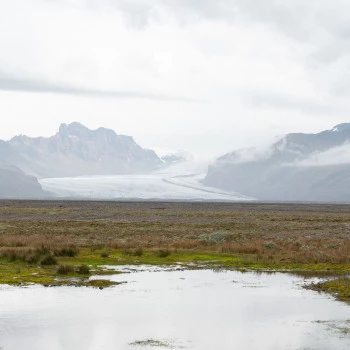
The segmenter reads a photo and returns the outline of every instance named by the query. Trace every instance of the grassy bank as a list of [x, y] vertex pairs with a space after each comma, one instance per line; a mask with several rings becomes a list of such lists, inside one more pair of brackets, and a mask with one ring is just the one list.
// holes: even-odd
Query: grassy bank
[[[136, 264], [153, 264], [157, 265], [181, 263], [185, 268], [202, 267], [266, 271], [285, 271], [342, 276], [348, 274], [350, 269], [350, 205], [252, 204], [212, 203], [156, 203], [80, 202], [45, 201], [1, 201], [0, 206], [0, 283], [16, 284], [37, 283], [47, 285], [88, 285], [92, 283], [89, 279], [90, 274], [107, 274], [100, 266], [105, 265]], [[346, 291], [341, 295], [344, 300], [350, 295], [348, 283], [341, 286]], [[80, 266], [87, 266], [88, 270], [79, 271]], [[107, 282], [92, 282], [101, 285]], [[330, 291], [329, 287], [324, 287], [324, 291]]]
[[350, 301], [350, 278], [348, 277], [341, 277], [339, 278], [333, 279], [328, 281], [310, 285], [309, 288], [316, 291], [328, 293], [333, 295], [338, 299], [349, 303]]
[[[270, 272], [275, 271], [296, 273], [311, 276], [339, 276], [339, 281], [345, 281], [344, 277], [349, 271], [349, 264], [305, 263], [263, 262], [257, 260], [256, 256], [249, 254], [230, 254], [203, 252], [173, 251], [164, 249], [145, 251], [139, 249], [123, 251], [111, 248], [107, 249], [82, 248], [73, 256], [63, 256], [47, 255], [39, 256], [36, 263], [27, 263], [22, 253], [18, 259], [12, 256], [11, 260], [5, 257], [0, 258], [0, 283], [13, 285], [40, 284], [48, 286], [68, 285], [106, 287], [114, 284], [103, 279], [90, 281], [89, 277], [93, 274], [102, 276], [117, 273], [113, 270], [106, 269], [102, 266], [108, 265], [117, 267], [121, 265], [150, 265], [173, 266], [177, 268], [194, 269], [202, 268], [225, 269], [232, 269], [246, 271]], [[342, 283], [341, 300], [350, 300], [350, 285]], [[332, 286], [332, 291], [329, 285], [314, 288], [319, 291], [334, 292], [337, 285], [335, 280], [329, 282]], [[45, 263], [48, 256], [52, 256], [53, 260], [49, 264]]]

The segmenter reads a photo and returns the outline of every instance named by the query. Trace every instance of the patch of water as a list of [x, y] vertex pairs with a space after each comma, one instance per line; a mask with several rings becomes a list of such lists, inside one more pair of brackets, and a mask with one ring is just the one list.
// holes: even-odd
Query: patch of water
[[0, 347], [4, 350], [24, 349], [29, 350], [102, 350], [163, 349], [170, 348], [174, 349], [223, 350], [239, 349], [244, 350], [300, 350], [304, 349], [323, 350], [344, 350], [350, 348], [349, 326], [350, 305], [335, 301], [332, 297], [301, 288], [305, 282], [303, 278], [287, 274], [261, 274], [232, 271], [193, 270], [165, 271], [158, 268], [154, 271], [140, 268], [129, 266], [124, 269], [130, 273], [108, 276], [112, 281], [128, 283], [105, 289], [62, 287], [55, 288], [33, 287], [24, 288], [1, 286], [0, 291]]

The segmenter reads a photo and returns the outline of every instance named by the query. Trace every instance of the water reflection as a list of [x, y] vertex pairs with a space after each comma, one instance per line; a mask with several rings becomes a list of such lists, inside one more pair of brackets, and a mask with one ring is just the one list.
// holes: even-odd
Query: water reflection
[[143, 349], [160, 348], [211, 350], [254, 349], [264, 350], [331, 349], [341, 350], [350, 349], [349, 327], [350, 307], [325, 295], [301, 288], [304, 278], [283, 274], [258, 274], [230, 271], [218, 273], [209, 270], [189, 271], [162, 271], [157, 270], [114, 275], [111, 279], [128, 283], [102, 290], [87, 288], [62, 287], [56, 288], [32, 287], [28, 288], [0, 287], [0, 345], [3, 350], [21, 349], [32, 350], [48, 349], [53, 350]]

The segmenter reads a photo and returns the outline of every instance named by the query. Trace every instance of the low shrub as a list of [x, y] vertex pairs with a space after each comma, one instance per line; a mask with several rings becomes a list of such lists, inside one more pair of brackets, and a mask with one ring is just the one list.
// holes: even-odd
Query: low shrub
[[76, 272], [79, 274], [89, 274], [90, 272], [90, 270], [88, 266], [86, 265], [81, 265], [77, 267]]
[[20, 247], [16, 248], [12, 247], [11, 248], [7, 248], [3, 249], [0, 250], [0, 256], [8, 260], [9, 261], [14, 261], [19, 260], [24, 261], [30, 263], [34, 263], [38, 262], [40, 257], [33, 249], [29, 248], [24, 248]]
[[10, 248], [6, 249], [2, 249], [0, 253], [2, 257], [8, 260], [9, 261], [13, 261], [23, 259], [24, 254], [16, 249]]
[[38, 263], [39, 259], [40, 261], [40, 256], [38, 254], [34, 253], [31, 253], [27, 254], [24, 260], [26, 262], [30, 264], [34, 264]]
[[272, 249], [276, 248], [276, 244], [274, 242], [268, 241], [270, 242], [264, 242], [264, 249]]
[[241, 254], [256, 254], [260, 253], [261, 249], [261, 244], [255, 243], [240, 244], [235, 242], [231, 242], [233, 243], [228, 243], [222, 246], [221, 251], [222, 253]]
[[139, 256], [139, 257], [143, 255], [143, 251], [142, 248], [136, 248], [133, 253], [134, 256]]
[[44, 256], [42, 255], [47, 255], [51, 254], [50, 251], [50, 249], [43, 244], [42, 243], [41, 247], [36, 249], [36, 253], [39, 255]]
[[106, 251], [102, 251], [100, 255], [102, 258], [108, 258], [109, 257], [109, 253]]
[[70, 273], [73, 273], [74, 271], [74, 270], [73, 266], [69, 265], [60, 265], [56, 271], [57, 274], [66, 275]]
[[79, 253], [79, 249], [76, 246], [72, 245], [68, 247], [63, 247], [55, 250], [54, 252], [55, 256], [76, 257], [75, 256]]
[[158, 250], [156, 253], [156, 256], [162, 258], [164, 258], [170, 255], [170, 252], [167, 248], [166, 250], [160, 249], [162, 250]]
[[225, 243], [229, 236], [231, 236], [231, 234], [227, 232], [223, 231], [218, 231], [208, 234], [203, 234], [199, 236], [198, 240], [202, 243], [210, 243], [212, 244]]
[[57, 260], [56, 259], [53, 255], [49, 254], [43, 257], [41, 261], [41, 265], [55, 265], [57, 264]]
[[26, 257], [33, 253], [33, 250], [29, 248], [16, 248], [10, 247], [12, 248], [2, 248], [0, 251], [0, 256], [10, 261], [21, 260], [25, 261]]

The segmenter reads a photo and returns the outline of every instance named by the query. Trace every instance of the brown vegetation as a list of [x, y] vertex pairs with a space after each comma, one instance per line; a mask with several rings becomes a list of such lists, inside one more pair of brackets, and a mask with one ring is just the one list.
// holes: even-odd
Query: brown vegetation
[[108, 249], [116, 249], [140, 256], [146, 251], [158, 252], [159, 256], [167, 255], [174, 251], [191, 251], [246, 255], [258, 263], [350, 264], [350, 205], [302, 204], [208, 203], [115, 202], [33, 201], [0, 201], [0, 256], [11, 261], [18, 260], [35, 263], [47, 256], [75, 256], [81, 248], [104, 249], [102, 253], [108, 256]]

